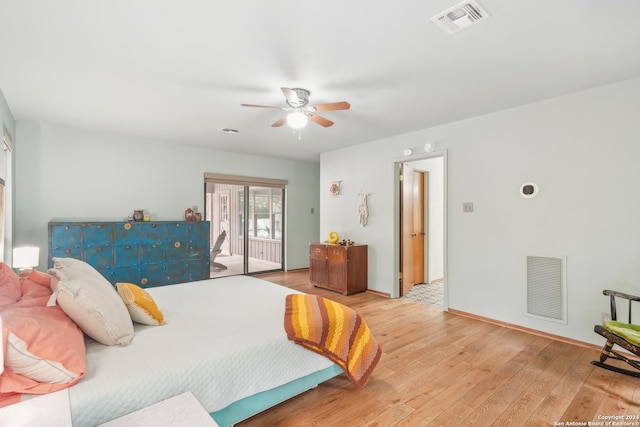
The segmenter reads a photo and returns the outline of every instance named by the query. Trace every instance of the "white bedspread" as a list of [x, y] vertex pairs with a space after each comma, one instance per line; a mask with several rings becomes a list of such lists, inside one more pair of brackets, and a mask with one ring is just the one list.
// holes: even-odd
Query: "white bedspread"
[[93, 426], [189, 390], [209, 412], [219, 410], [240, 399], [273, 388], [330, 366], [332, 362], [289, 341], [283, 326], [285, 298], [293, 290], [262, 280], [245, 276], [230, 277], [148, 289], [163, 312], [169, 324], [161, 326], [136, 325], [136, 334], [128, 347], [105, 346], [92, 341], [87, 343], [87, 374], [79, 383], [69, 389], [73, 423], [74, 427]]

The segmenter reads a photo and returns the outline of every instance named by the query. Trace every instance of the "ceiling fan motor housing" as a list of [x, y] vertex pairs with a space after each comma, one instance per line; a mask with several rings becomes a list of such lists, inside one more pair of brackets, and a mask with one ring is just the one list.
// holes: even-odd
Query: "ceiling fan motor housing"
[[305, 107], [309, 101], [310, 91], [300, 88], [291, 88], [290, 90], [295, 93], [295, 96], [287, 96], [286, 101], [290, 106], [294, 108], [298, 108]]

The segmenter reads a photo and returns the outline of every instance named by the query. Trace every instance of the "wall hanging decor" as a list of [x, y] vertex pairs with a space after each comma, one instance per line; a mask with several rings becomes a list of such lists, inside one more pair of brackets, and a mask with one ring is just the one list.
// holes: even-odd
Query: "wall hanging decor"
[[369, 212], [368, 211], [367, 199], [370, 194], [366, 193], [359, 193], [358, 196], [359, 197], [358, 214], [359, 222], [362, 227], [366, 226], [368, 219]]
[[341, 181], [333, 181], [330, 186], [329, 191], [332, 196], [338, 196], [340, 193], [340, 185]]

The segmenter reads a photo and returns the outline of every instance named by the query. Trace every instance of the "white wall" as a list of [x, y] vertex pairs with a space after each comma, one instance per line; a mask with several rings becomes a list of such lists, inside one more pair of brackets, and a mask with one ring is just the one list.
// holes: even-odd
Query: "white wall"
[[[608, 312], [608, 302], [601, 292], [605, 287], [640, 294], [640, 193], [637, 188], [640, 178], [640, 79], [634, 79], [496, 113], [322, 154], [320, 173], [321, 239], [333, 229], [358, 242], [369, 244], [369, 288], [397, 296], [394, 272], [396, 268], [394, 225], [396, 192], [394, 185], [394, 162], [402, 160], [403, 148], [421, 147], [426, 141], [435, 141], [437, 149], [447, 150], [448, 267], [445, 276], [448, 292], [448, 306], [455, 309], [599, 345], [601, 339], [592, 332], [593, 325], [600, 322], [601, 312]], [[522, 259], [528, 255], [567, 255], [568, 307], [568, 325], [527, 317], [524, 308]], [[355, 213], [356, 194], [363, 184], [371, 191], [369, 226], [360, 229]], [[535, 199], [524, 199], [518, 193], [520, 185], [528, 181], [537, 182], [541, 191]], [[327, 192], [331, 180], [342, 180], [343, 195], [333, 199]], [[474, 202], [474, 213], [462, 213], [463, 202]]]
[[41, 247], [40, 268], [46, 268], [48, 243], [47, 224], [51, 219], [88, 219], [121, 220], [132, 214], [134, 209], [147, 209], [155, 220], [177, 220], [183, 218], [184, 210], [195, 205], [204, 212], [204, 173], [208, 172], [258, 177], [285, 179], [289, 182], [287, 190], [286, 233], [287, 246], [286, 269], [303, 268], [308, 267], [308, 244], [317, 238], [319, 227], [318, 164], [252, 156], [208, 149], [159, 143], [103, 133], [89, 132], [30, 122], [18, 122], [16, 132], [16, 241], [20, 244], [34, 244]]

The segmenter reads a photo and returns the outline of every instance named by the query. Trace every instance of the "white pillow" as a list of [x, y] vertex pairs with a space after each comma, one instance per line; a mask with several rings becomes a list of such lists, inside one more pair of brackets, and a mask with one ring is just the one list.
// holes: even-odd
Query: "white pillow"
[[57, 299], [58, 304], [62, 309], [88, 336], [105, 345], [128, 345], [134, 334], [133, 323], [126, 307], [114, 288], [100, 273], [87, 263], [73, 258], [53, 258], [54, 267], [51, 271], [54, 277], [51, 282], [51, 287], [54, 294], [50, 306]]

